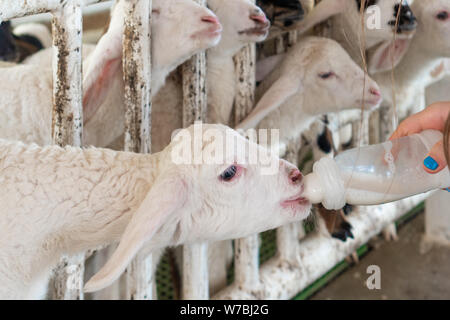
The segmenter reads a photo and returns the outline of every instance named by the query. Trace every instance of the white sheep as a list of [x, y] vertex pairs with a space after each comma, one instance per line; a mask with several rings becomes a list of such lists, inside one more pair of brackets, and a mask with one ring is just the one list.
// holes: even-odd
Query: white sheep
[[[230, 125], [232, 110], [236, 92], [237, 80], [233, 58], [236, 53], [247, 44], [264, 40], [268, 33], [269, 23], [261, 9], [247, 0], [209, 0], [208, 5], [219, 18], [223, 26], [222, 38], [218, 45], [208, 50], [207, 55], [207, 94], [208, 99], [207, 122], [212, 123], [220, 123]], [[169, 143], [173, 131], [182, 127], [182, 107], [183, 101], [181, 79], [181, 73], [175, 72], [168, 77], [166, 84], [154, 98], [152, 114], [153, 123], [152, 128], [152, 150], [157, 151], [161, 150]]]
[[[306, 31], [315, 25], [331, 17], [333, 27], [331, 28], [332, 38], [339, 42], [355, 61], [362, 65], [361, 52], [361, 42], [363, 33], [365, 48], [368, 49], [386, 40], [393, 38], [395, 33], [396, 39], [401, 40], [410, 38], [414, 33], [416, 23], [414, 15], [407, 3], [402, 0], [366, 0], [365, 4], [363, 22], [364, 20], [364, 34], [361, 25], [361, 12], [362, 0], [324, 0], [319, 3], [299, 26], [300, 30]], [[395, 30], [395, 22], [399, 7], [401, 5], [398, 28]], [[371, 6], [376, 4], [376, 8]], [[413, 0], [408, 1], [411, 4]]]
[[[391, 40], [395, 37], [395, 45], [400, 48], [399, 53], [395, 55], [394, 65], [400, 61], [406, 51], [408, 41], [414, 34], [417, 23], [413, 13], [408, 5], [400, 0], [381, 0], [377, 1], [369, 0], [366, 1], [366, 7], [375, 4], [379, 7], [379, 20], [380, 28], [375, 28], [369, 27], [374, 15], [373, 11], [365, 9], [364, 14], [364, 37], [362, 37], [360, 8], [361, 8], [361, 0], [323, 0], [316, 5], [313, 9], [298, 26], [298, 34], [301, 35], [317, 24], [324, 21], [329, 18], [332, 18], [331, 36], [334, 40], [338, 41], [354, 60], [362, 67], [361, 48], [363, 40], [365, 49], [369, 49], [384, 41]], [[257, 73], [256, 77], [257, 81], [262, 81], [284, 58], [284, 54], [269, 57], [257, 63]], [[401, 9], [398, 28], [395, 31], [395, 18], [398, 12], [398, 6], [401, 2]], [[413, 0], [408, 2], [413, 4]]]
[[[202, 241], [213, 241], [242, 237], [306, 218], [309, 214], [310, 204], [303, 196], [302, 174], [293, 165], [270, 154], [265, 149], [246, 139], [230, 128], [220, 125], [197, 125], [181, 131], [166, 149], [156, 154], [137, 154], [104, 149], [49, 146], [44, 147], [0, 140], [0, 202], [2, 209], [0, 216], [0, 298], [8, 299], [41, 298], [45, 293], [45, 287], [51, 270], [62, 254], [70, 255], [120, 240], [118, 248], [110, 260], [85, 286], [85, 291], [90, 292], [102, 289], [117, 279], [137, 252], [144, 246], [146, 252], [162, 247]], [[251, 150], [265, 156], [264, 165], [252, 162]]]
[[[425, 108], [425, 88], [431, 84], [441, 79], [444, 74], [443, 72], [434, 73], [434, 71], [444, 70], [440, 67], [444, 57], [450, 57], [450, 2], [445, 0], [432, 0], [428, 1], [415, 1], [411, 6], [418, 20], [418, 25], [416, 34], [409, 44], [409, 48], [400, 63], [394, 68], [395, 86], [392, 86], [390, 53], [391, 49], [388, 43], [383, 44], [373, 52], [370, 61], [370, 72], [375, 73], [381, 70], [388, 70], [374, 74], [374, 79], [379, 83], [384, 99], [383, 106], [388, 107], [393, 113], [394, 105], [394, 91], [395, 89], [396, 111], [400, 119], [410, 112], [416, 112]], [[402, 49], [394, 50], [394, 55], [398, 54]]]
[[256, 96], [261, 96], [253, 112], [236, 128], [246, 130], [252, 128], [280, 130], [280, 155], [284, 154], [284, 149], [291, 140], [297, 138], [320, 115], [343, 110], [360, 108], [364, 105], [367, 110], [378, 106], [381, 101], [381, 97], [378, 86], [370, 77], [366, 76], [362, 70], [336, 41], [326, 38], [306, 37], [289, 50], [284, 59], [270, 75], [258, 88]]
[[[86, 46], [85, 55], [93, 51], [86, 60], [83, 84], [84, 91], [83, 102], [84, 128], [84, 141], [86, 145], [107, 146], [123, 133], [125, 108], [123, 103], [124, 87], [121, 64], [122, 56], [122, 37], [124, 26], [123, 2], [119, 1], [113, 13], [109, 28], [96, 47]], [[45, 50], [29, 59], [28, 64], [9, 69], [0, 74], [0, 81], [4, 84], [0, 90], [0, 137], [38, 143], [42, 145], [51, 144], [52, 102], [52, 73], [50, 68], [44, 68], [51, 65], [51, 50]], [[155, 94], [164, 83], [166, 76], [174, 69], [194, 54], [217, 44], [220, 39], [221, 26], [216, 17], [211, 11], [190, 0], [154, 0], [153, 5], [152, 32], [152, 93]]]

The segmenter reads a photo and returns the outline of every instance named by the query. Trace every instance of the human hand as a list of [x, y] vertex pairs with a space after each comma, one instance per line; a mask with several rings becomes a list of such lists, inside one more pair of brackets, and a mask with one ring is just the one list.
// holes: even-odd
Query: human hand
[[[450, 102], [440, 102], [431, 105], [424, 110], [418, 113], [413, 115], [401, 122], [397, 129], [390, 138], [390, 140], [413, 134], [422, 132], [424, 130], [431, 129], [438, 130], [444, 133], [445, 125], [450, 113]], [[433, 146], [429, 153], [425, 158], [423, 164], [424, 170], [430, 173], [438, 173], [448, 165], [445, 157], [443, 139]]]

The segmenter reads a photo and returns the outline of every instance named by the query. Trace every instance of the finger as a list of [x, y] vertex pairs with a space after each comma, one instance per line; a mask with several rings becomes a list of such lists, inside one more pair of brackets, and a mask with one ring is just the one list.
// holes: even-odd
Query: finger
[[441, 140], [433, 146], [433, 147], [425, 158], [423, 164], [424, 169], [429, 173], [437, 173], [446, 168], [447, 164], [444, 152], [443, 143], [443, 141]]
[[390, 138], [390, 140], [398, 138], [420, 132], [427, 129], [432, 129], [442, 131], [444, 130], [446, 121], [448, 116], [450, 112], [450, 102], [443, 102], [431, 105], [424, 110], [418, 113], [413, 115], [401, 122], [401, 123], [397, 129]]

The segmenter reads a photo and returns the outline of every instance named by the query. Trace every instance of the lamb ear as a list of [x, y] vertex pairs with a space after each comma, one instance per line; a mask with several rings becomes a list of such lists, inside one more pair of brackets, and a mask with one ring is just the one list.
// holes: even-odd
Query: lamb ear
[[373, 51], [374, 52], [369, 53], [369, 66], [368, 70], [370, 74], [374, 74], [379, 72], [390, 71], [393, 67], [395, 68], [402, 59], [408, 50], [411, 41], [408, 39], [397, 39], [394, 41], [388, 41], [384, 42]]
[[163, 178], [156, 183], [151, 189], [138, 209], [133, 215], [123, 235], [118, 247], [112, 256], [102, 269], [91, 278], [86, 284], [84, 288], [84, 292], [92, 292], [100, 290], [112, 284], [122, 273], [134, 257], [147, 241], [151, 239], [159, 228], [185, 204], [187, 197], [187, 187], [185, 182], [182, 178], [175, 176]]
[[265, 93], [249, 116], [236, 126], [236, 129], [240, 129], [247, 130], [256, 127], [260, 121], [273, 111], [279, 107], [291, 97], [300, 91], [302, 86], [298, 79], [294, 79], [285, 76], [278, 79]]
[[84, 90], [83, 99], [83, 108], [84, 122], [87, 123], [94, 115], [105, 100], [111, 87], [114, 82], [114, 76], [120, 71], [122, 59], [123, 46], [122, 42], [123, 28], [123, 15], [121, 11], [121, 7], [117, 5], [113, 14], [108, 31], [102, 36], [93, 52], [89, 56], [87, 60], [88, 68], [84, 74], [83, 85]]

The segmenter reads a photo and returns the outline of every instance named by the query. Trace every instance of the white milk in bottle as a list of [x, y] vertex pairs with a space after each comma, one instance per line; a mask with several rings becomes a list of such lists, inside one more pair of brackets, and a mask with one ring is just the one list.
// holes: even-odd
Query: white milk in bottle
[[305, 197], [313, 203], [322, 203], [325, 208], [337, 210], [343, 207], [346, 203], [356, 205], [372, 205], [390, 202], [439, 188], [445, 188], [450, 187], [450, 172], [447, 167], [438, 173], [430, 174], [423, 169], [423, 161], [435, 143], [441, 140], [443, 136], [441, 132], [434, 130], [426, 130], [420, 133], [375, 145], [352, 149], [341, 153], [333, 159], [324, 158], [316, 162], [313, 167], [313, 172], [305, 177]]

